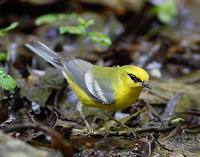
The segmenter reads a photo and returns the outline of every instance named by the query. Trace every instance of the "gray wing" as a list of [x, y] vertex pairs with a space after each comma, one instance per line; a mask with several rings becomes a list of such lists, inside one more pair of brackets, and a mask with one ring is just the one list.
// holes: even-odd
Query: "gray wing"
[[111, 104], [115, 102], [114, 90], [113, 87], [111, 78], [109, 78], [102, 76], [94, 76], [94, 78], [96, 81], [96, 82], [93, 87], [95, 90], [95, 94], [96, 92], [98, 96], [99, 94], [99, 98], [100, 96], [102, 100], [105, 100], [103, 101], [107, 103], [104, 104]]
[[64, 66], [64, 68], [66, 72], [75, 82], [80, 88], [84, 90], [86, 94], [90, 96], [95, 100], [103, 104], [111, 104], [115, 102], [114, 91], [112, 87], [112, 84], [111, 79], [105, 79], [105, 77], [101, 76], [95, 76], [92, 71], [92, 68], [95, 66], [90, 63], [80, 59], [74, 59], [66, 63], [64, 59], [60, 58], [60, 59]]

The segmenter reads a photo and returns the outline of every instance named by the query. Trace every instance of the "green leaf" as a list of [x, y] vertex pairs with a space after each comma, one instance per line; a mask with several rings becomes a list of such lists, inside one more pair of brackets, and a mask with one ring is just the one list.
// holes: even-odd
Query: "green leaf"
[[33, 101], [38, 103], [43, 107], [44, 107], [46, 102], [51, 94], [53, 90], [57, 89], [57, 90], [62, 88], [63, 84], [64, 78], [62, 74], [58, 69], [52, 68], [47, 68], [46, 70], [46, 74], [42, 76], [41, 76], [36, 85], [32, 86], [27, 86], [27, 84], [21, 84], [20, 89], [21, 87], [20, 93], [23, 97], [24, 95], [28, 100]]
[[74, 13], [70, 13], [72, 14], [57, 14], [57, 19], [60, 20], [73, 20], [78, 18], [78, 14]]
[[47, 100], [51, 93], [51, 89], [50, 91], [46, 86], [41, 85], [39, 86], [31, 86], [33, 87], [26, 86], [21, 89], [20, 92], [21, 95], [26, 97], [28, 100], [33, 101], [38, 103], [43, 107], [44, 107]]
[[0, 87], [4, 89], [9, 91], [13, 90], [16, 86], [16, 82], [10, 75], [6, 74], [4, 70], [1, 68], [0, 69]]
[[158, 4], [154, 9], [154, 13], [155, 12], [157, 16], [160, 21], [166, 24], [169, 24], [176, 15], [177, 14], [176, 1], [174, 0], [164, 0], [163, 3]]
[[85, 27], [81, 25], [79, 26], [60, 26], [59, 29], [60, 34], [70, 33], [71, 34], [82, 35], [86, 35], [87, 33], [87, 31]]
[[78, 20], [79, 24], [84, 25], [86, 24], [85, 18], [84, 20], [82, 17], [80, 17], [76, 20]]
[[15, 29], [18, 25], [18, 23], [16, 22], [13, 23], [8, 26], [8, 27], [0, 29], [0, 36], [2, 37], [6, 35], [9, 31]]
[[94, 25], [94, 20], [93, 19], [87, 20], [86, 20], [81, 17], [80, 17], [76, 20], [78, 20], [79, 24], [85, 26], [87, 28], [92, 25]]
[[47, 14], [40, 16], [36, 18], [35, 23], [37, 26], [44, 24], [46, 24], [57, 23], [65, 20], [76, 19], [78, 15], [73, 13], [71, 14]]
[[112, 43], [111, 39], [106, 35], [102, 33], [98, 32], [90, 32], [89, 35], [90, 40], [96, 43], [98, 43], [104, 46], [108, 46], [107, 47], [111, 45]]
[[7, 59], [7, 54], [3, 52], [0, 52], [0, 61], [6, 61]]
[[1, 66], [0, 68], [0, 76], [4, 73], [6, 72], [4, 70]]
[[95, 20], [91, 19], [87, 21], [86, 22], [86, 26], [88, 27], [94, 25], [94, 21]]
[[48, 15], [43, 15], [36, 18], [35, 23], [37, 26], [40, 25], [45, 24], [52, 23], [56, 21], [56, 16], [53, 14], [46, 14]]
[[18, 26], [18, 22], [15, 22], [11, 24], [7, 27], [3, 29], [7, 30], [5, 31], [9, 31], [16, 28]]
[[75, 26], [60, 26], [59, 29], [60, 34], [68, 33], [73, 34], [85, 36], [87, 35], [87, 31], [88, 27], [94, 24], [94, 20], [91, 20], [93, 19], [87, 21], [85, 20], [81, 17], [80, 17], [77, 19], [79, 23], [79, 25]]

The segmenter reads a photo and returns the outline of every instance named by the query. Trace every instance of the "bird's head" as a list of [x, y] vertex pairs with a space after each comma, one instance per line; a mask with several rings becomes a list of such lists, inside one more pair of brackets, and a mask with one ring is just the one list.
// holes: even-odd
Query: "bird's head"
[[143, 69], [137, 66], [129, 65], [125, 65], [127, 66], [123, 66], [123, 68], [125, 72], [131, 80], [139, 86], [145, 87], [146, 88], [151, 89], [151, 88], [148, 83], [149, 77], [148, 73]]

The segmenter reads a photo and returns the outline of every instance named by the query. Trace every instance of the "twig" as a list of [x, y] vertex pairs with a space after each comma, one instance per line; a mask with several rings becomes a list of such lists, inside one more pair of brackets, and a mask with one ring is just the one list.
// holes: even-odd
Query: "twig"
[[37, 127], [38, 126], [34, 124], [30, 124], [26, 123], [28, 124], [18, 124], [10, 126], [6, 128], [1, 129], [4, 133], [8, 133], [16, 131], [20, 131], [28, 129], [36, 129]]
[[154, 138], [154, 139], [159, 146], [164, 149], [168, 151], [173, 152], [173, 150], [167, 148], [159, 142], [157, 138]]
[[160, 121], [164, 128], [166, 128], [166, 125], [157, 112], [154, 107], [152, 107], [148, 101], [145, 101], [147, 107], [152, 114], [157, 118], [158, 118], [159, 122]]

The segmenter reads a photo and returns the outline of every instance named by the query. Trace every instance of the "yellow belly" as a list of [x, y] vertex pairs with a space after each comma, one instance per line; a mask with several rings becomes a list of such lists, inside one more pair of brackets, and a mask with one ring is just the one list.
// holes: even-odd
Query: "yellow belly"
[[116, 88], [119, 90], [115, 91], [115, 99], [116, 97], [115, 103], [109, 104], [102, 104], [96, 101], [90, 97], [78, 86], [68, 77], [67, 78], [68, 82], [71, 88], [75, 93], [83, 105], [91, 107], [99, 108], [105, 110], [109, 110], [113, 111], [120, 110], [126, 108], [136, 102], [139, 96], [142, 89], [142, 87], [133, 87], [131, 88], [127, 86], [127, 87], [123, 85], [122, 84], [123, 88]]

